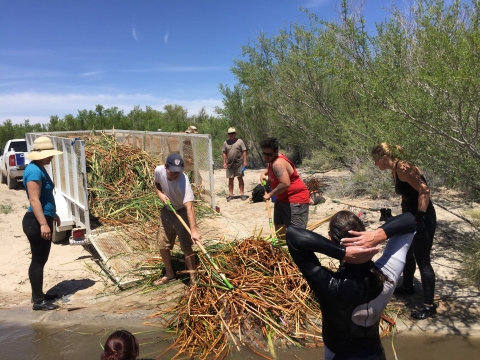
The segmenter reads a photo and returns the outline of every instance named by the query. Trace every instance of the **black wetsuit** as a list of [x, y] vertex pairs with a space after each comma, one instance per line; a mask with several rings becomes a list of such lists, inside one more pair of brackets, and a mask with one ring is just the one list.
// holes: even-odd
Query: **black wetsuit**
[[[403, 268], [405, 257], [413, 237], [413, 233], [415, 229], [415, 219], [411, 214], [407, 213], [392, 218], [382, 226], [389, 239], [383, 255], [374, 264], [371, 260], [363, 264], [342, 264], [336, 273], [320, 265], [315, 251], [340, 260], [345, 256], [345, 247], [327, 239], [320, 235], [307, 230], [291, 227], [287, 228], [286, 236], [288, 247], [293, 259], [316, 295], [322, 311], [322, 333], [325, 346], [325, 360], [356, 359], [383, 360], [385, 356], [380, 340], [379, 329], [380, 316], [392, 295]], [[393, 281], [381, 281], [375, 269], [379, 270]]]
[[[413, 281], [416, 268], [415, 264], [418, 265], [424, 292], [424, 304], [433, 304], [435, 284], [435, 274], [431, 264], [430, 255], [436, 228], [436, 212], [430, 199], [425, 215], [425, 231], [417, 233], [412, 241], [412, 245], [407, 255], [406, 262], [403, 274], [403, 288], [413, 288]], [[403, 213], [409, 212], [415, 215], [418, 209], [418, 199], [419, 193], [409, 183], [401, 181], [397, 175], [398, 161], [395, 165], [395, 193], [402, 196], [401, 208]], [[422, 180], [426, 185], [426, 181], [422, 174]]]

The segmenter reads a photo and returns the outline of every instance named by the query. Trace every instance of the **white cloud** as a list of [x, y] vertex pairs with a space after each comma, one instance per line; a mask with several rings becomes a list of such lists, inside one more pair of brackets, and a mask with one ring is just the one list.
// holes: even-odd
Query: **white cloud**
[[194, 115], [198, 113], [202, 107], [205, 107], [206, 112], [213, 115], [214, 107], [223, 105], [221, 98], [189, 99], [160, 97], [149, 94], [59, 94], [31, 92], [25, 92], [13, 94], [0, 94], [0, 123], [9, 119], [15, 124], [23, 123], [25, 119], [29, 119], [31, 124], [38, 123], [48, 123], [51, 115], [56, 115], [62, 118], [68, 114], [77, 115], [79, 110], [94, 110], [96, 105], [100, 104], [106, 108], [116, 107], [128, 114], [135, 106], [139, 105], [144, 109], [146, 105], [158, 110], [163, 110], [164, 105], [171, 104], [181, 105], [188, 110], [189, 115]]
[[168, 44], [169, 32], [167, 32], [164, 36], [164, 40], [165, 44]]
[[136, 42], [138, 42], [137, 33], [135, 26], [132, 26], [132, 35]]
[[331, 0], [305, 0], [301, 6], [305, 8], [315, 8], [322, 7], [322, 6], [331, 2]]
[[83, 77], [89, 77], [98, 75], [106, 73], [103, 71], [89, 71], [87, 72], [81, 73], [80, 76]]

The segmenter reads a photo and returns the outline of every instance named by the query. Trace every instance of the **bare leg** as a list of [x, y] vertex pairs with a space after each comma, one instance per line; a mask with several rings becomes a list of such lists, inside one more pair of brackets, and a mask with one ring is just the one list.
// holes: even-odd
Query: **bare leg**
[[[195, 257], [195, 253], [191, 250], [185, 252], [185, 260], [187, 268], [187, 269], [192, 271], [196, 270]], [[191, 273], [190, 274], [190, 280], [192, 284], [195, 283], [195, 274]]]
[[165, 268], [165, 277], [168, 279], [173, 279], [175, 276], [172, 265], [171, 252], [169, 249], [161, 249], [160, 252], [161, 257], [163, 261]]
[[238, 177], [239, 188], [240, 190], [241, 195], [244, 195], [244, 182], [243, 177]]
[[234, 178], [230, 178], [228, 179], [229, 181], [229, 196], [233, 196], [234, 182]]

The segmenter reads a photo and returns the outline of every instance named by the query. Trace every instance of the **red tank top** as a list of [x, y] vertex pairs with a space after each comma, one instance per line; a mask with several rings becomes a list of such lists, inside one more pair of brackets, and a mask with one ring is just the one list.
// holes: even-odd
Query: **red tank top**
[[[274, 162], [278, 159], [283, 159], [289, 163], [293, 167], [293, 172], [290, 176], [290, 180], [291, 184], [283, 193], [276, 195], [276, 201], [286, 203], [291, 203], [308, 204], [310, 200], [309, 193], [308, 189], [305, 184], [300, 178], [298, 174], [295, 166], [288, 158], [281, 154], [279, 154], [277, 159]], [[272, 167], [272, 163], [269, 163], [267, 169], [268, 173], [268, 177], [272, 190], [276, 188], [279, 183], [278, 179], [274, 175]]]

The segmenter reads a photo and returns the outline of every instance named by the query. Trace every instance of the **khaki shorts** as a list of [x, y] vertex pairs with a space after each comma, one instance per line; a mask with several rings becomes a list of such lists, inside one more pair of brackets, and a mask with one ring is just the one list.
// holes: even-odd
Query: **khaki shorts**
[[241, 166], [233, 168], [227, 168], [226, 171], [226, 177], [228, 178], [243, 177], [244, 175], [241, 171]]
[[[178, 236], [181, 248], [183, 252], [190, 251], [192, 250], [192, 244], [191, 236], [173, 212], [174, 211], [168, 210], [165, 205], [161, 210], [159, 227], [157, 235], [157, 241], [161, 250], [172, 250], [177, 236]], [[188, 224], [188, 220], [186, 208], [177, 210], [177, 214], [181, 216], [184, 221]]]

